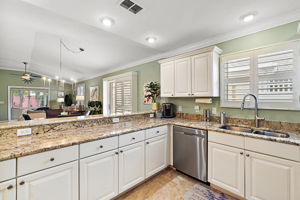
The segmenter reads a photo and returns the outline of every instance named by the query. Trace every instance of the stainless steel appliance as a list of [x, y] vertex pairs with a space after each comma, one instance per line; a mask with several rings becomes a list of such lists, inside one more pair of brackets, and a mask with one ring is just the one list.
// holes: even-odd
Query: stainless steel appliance
[[162, 117], [165, 118], [171, 118], [175, 117], [175, 105], [171, 103], [163, 103], [162, 106]]
[[207, 182], [207, 148], [208, 144], [207, 135], [207, 130], [202, 130], [182, 127], [180, 126], [174, 126], [173, 131], [173, 165], [176, 170], [180, 171], [204, 182]]

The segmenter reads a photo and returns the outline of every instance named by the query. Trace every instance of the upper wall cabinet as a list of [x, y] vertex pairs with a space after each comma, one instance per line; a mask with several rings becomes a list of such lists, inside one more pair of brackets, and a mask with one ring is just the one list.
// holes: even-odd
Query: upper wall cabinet
[[196, 51], [160, 61], [161, 65], [161, 96], [164, 97], [219, 97], [219, 55], [222, 51], [217, 46], [201, 49]]

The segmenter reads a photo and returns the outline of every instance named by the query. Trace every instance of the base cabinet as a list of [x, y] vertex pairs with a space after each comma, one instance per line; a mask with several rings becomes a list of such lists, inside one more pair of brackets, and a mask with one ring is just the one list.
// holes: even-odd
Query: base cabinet
[[167, 135], [163, 135], [163, 136], [153, 138], [146, 141], [145, 151], [146, 161], [146, 178], [147, 178], [160, 171], [166, 167], [167, 165]]
[[18, 186], [17, 189], [17, 199], [20, 200], [78, 200], [78, 161], [77, 161], [48, 169], [25, 176], [17, 178], [17, 182]]
[[89, 157], [84, 159], [80, 160], [80, 200], [108, 200], [118, 195], [118, 150], [114, 150], [108, 152]]
[[16, 200], [16, 180], [10, 180], [12, 181], [8, 181], [1, 183], [0, 184], [0, 200]]
[[209, 182], [215, 185], [225, 189], [229, 191], [242, 197], [244, 197], [244, 150], [223, 145], [209, 142], [208, 145], [208, 156], [209, 154], [208, 163], [208, 176]]
[[300, 163], [295, 162], [274, 157], [246, 151], [246, 198], [249, 200], [300, 200]]
[[137, 143], [128, 146], [122, 147], [119, 150], [119, 191], [120, 193], [130, 188], [139, 183], [145, 179], [145, 166], [144, 141]]

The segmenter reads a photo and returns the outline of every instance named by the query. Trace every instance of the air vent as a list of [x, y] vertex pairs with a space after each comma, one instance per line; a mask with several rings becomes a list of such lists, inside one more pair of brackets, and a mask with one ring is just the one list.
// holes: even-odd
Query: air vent
[[134, 5], [135, 4], [131, 1], [129, 0], [126, 0], [122, 1], [120, 5], [124, 8], [127, 9], [128, 9]]
[[125, 0], [121, 2], [120, 5], [121, 6], [127, 10], [128, 10], [133, 13], [136, 14], [142, 10], [143, 8], [140, 6], [129, 0]]
[[130, 8], [129, 11], [130, 11], [135, 14], [136, 14], [142, 10], [143, 8], [136, 4]]

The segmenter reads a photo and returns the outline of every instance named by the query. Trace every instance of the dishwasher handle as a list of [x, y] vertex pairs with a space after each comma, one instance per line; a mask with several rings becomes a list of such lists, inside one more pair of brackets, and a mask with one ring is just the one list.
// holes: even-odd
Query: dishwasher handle
[[179, 131], [175, 131], [175, 134], [183, 134], [189, 136], [203, 137], [204, 138], [206, 136], [204, 132], [200, 131], [202, 132], [196, 132], [198, 131], [193, 132], [189, 132]]

